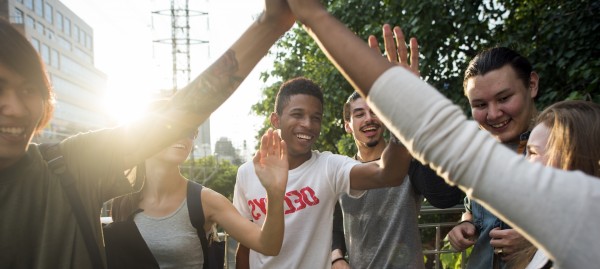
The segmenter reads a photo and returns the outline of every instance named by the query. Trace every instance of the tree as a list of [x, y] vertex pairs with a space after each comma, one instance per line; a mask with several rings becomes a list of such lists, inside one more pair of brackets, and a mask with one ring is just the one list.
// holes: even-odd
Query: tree
[[[540, 76], [540, 95], [537, 102], [539, 110], [557, 101], [568, 99], [585, 99], [600, 103], [600, 39], [600, 0], [458, 0], [425, 1], [413, 0], [328, 0], [323, 2], [333, 15], [338, 18], [360, 37], [366, 40], [371, 33], [381, 39], [381, 27], [383, 23], [401, 26], [406, 37], [418, 37], [420, 50], [421, 77], [470, 114], [467, 100], [463, 93], [463, 73], [470, 59], [483, 49], [496, 46], [506, 46], [514, 49], [529, 59]], [[263, 81], [279, 81], [266, 87], [263, 93], [264, 99], [253, 106], [252, 111], [267, 118], [274, 109], [274, 99], [281, 82], [299, 76], [310, 78], [322, 86], [324, 91], [324, 114], [321, 135], [315, 146], [319, 149], [352, 156], [356, 151], [351, 136], [346, 134], [343, 129], [342, 110], [343, 103], [353, 90], [320, 50], [313, 40], [299, 27], [295, 27], [280, 40], [273, 51], [276, 61], [271, 70], [260, 75]], [[447, 256], [446, 265], [453, 264], [452, 269], [461, 264]], [[270, 125], [266, 119], [261, 133]]]
[[194, 176], [190, 178], [190, 164], [188, 160], [181, 168], [182, 174], [188, 178], [218, 192], [232, 201], [238, 166], [233, 164], [227, 160], [219, 160], [213, 156], [208, 156], [195, 161], [194, 166]]
[[[567, 98], [593, 100], [600, 103], [600, 79], [596, 76], [600, 71], [600, 20], [600, 1], [482, 0], [454, 0], [432, 1], [402, 0], [397, 1], [343, 0], [327, 0], [326, 4], [330, 12], [344, 23], [359, 36], [365, 39], [371, 34], [381, 38], [381, 24], [401, 25], [406, 36], [417, 36], [420, 46], [421, 77], [470, 113], [463, 93], [462, 77], [469, 60], [477, 53], [485, 48], [499, 45], [511, 47], [528, 57], [541, 77], [541, 95], [538, 102], [540, 109], [550, 104]], [[276, 61], [271, 71], [262, 73], [261, 78], [265, 82], [271, 78], [278, 80], [264, 89], [264, 99], [252, 107], [253, 112], [266, 117], [273, 111], [275, 94], [282, 81], [299, 76], [310, 77], [324, 88], [324, 114], [321, 135], [315, 146], [320, 149], [345, 154], [353, 152], [351, 138], [343, 130], [342, 105], [352, 91], [351, 87], [328, 60], [315, 43], [300, 27], [295, 27], [278, 42], [274, 51]], [[263, 132], [269, 125], [266, 119]]]

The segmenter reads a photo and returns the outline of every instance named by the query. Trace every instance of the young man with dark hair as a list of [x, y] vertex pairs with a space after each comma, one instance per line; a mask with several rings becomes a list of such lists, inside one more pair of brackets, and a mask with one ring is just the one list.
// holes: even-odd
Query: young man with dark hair
[[[464, 92], [469, 101], [473, 118], [479, 125], [481, 129], [488, 131], [499, 142], [520, 154], [525, 154], [525, 146], [534, 122], [537, 112], [534, 100], [538, 92], [539, 78], [527, 59], [515, 51], [505, 47], [496, 47], [482, 51], [473, 58], [465, 71], [464, 80]], [[463, 214], [461, 222], [450, 231], [448, 237], [453, 248], [461, 251], [469, 247], [474, 246], [467, 263], [467, 268], [509, 268], [514, 256], [531, 245], [524, 237], [477, 202], [466, 199], [465, 204], [467, 211]]]
[[[362, 164], [348, 157], [311, 149], [320, 134], [323, 111], [323, 99], [320, 87], [306, 78], [297, 78], [283, 83], [277, 95], [275, 109], [270, 118], [271, 124], [280, 133], [288, 148], [289, 173], [285, 202], [285, 238], [280, 254], [276, 257], [268, 257], [239, 246], [236, 262], [239, 268], [246, 266], [253, 268], [324, 268], [330, 266], [331, 233], [334, 205], [342, 193], [349, 193], [351, 189], [356, 190], [395, 186], [401, 184], [407, 172], [411, 157], [401, 144], [390, 143], [384, 151], [380, 162]], [[265, 219], [265, 192], [261, 188], [253, 171], [252, 162], [247, 162], [239, 168], [234, 194], [234, 204], [241, 214], [260, 226]]]
[[[336, 261], [331, 268], [337, 268], [338, 263], [345, 263], [343, 249], [334, 246], [346, 246], [349, 259], [347, 263], [354, 268], [424, 268], [420, 234], [418, 226], [418, 215], [424, 197], [433, 205], [439, 208], [446, 208], [458, 204], [463, 196], [462, 192], [456, 187], [452, 187], [448, 184], [432, 170], [415, 160], [411, 160], [407, 177], [400, 186], [367, 190], [355, 197], [343, 194], [340, 198], [340, 206], [339, 210], [343, 210], [343, 222], [334, 223], [332, 261]], [[387, 144], [383, 136], [385, 127], [366, 102], [358, 93], [354, 92], [348, 99], [344, 106], [344, 124], [346, 131], [352, 135], [358, 150], [354, 158], [362, 162], [371, 162], [379, 159], [383, 150]]]
[[[332, 268], [424, 268], [420, 234], [418, 226], [418, 215], [424, 196], [433, 205], [439, 208], [447, 208], [459, 203], [463, 194], [458, 188], [449, 186], [429, 168], [412, 159], [407, 176], [401, 186], [364, 191], [357, 199], [343, 194], [340, 199], [340, 207], [336, 207], [334, 218], [339, 220], [343, 214], [343, 221], [334, 221], [332, 252]], [[384, 125], [358, 92], [352, 92], [343, 107], [344, 126], [347, 133], [352, 134], [358, 151], [354, 158], [362, 162], [367, 162], [378, 159], [386, 145], [383, 135], [386, 129]], [[398, 64], [407, 62], [409, 57], [402, 29], [397, 26], [392, 29], [390, 25], [384, 24], [382, 28], [385, 45], [385, 54], [390, 62]], [[410, 69], [415, 75], [419, 75], [418, 46], [416, 38], [410, 38], [410, 45], [411, 64]], [[368, 40], [370, 47], [380, 53], [379, 45], [375, 36], [371, 35]], [[349, 260], [342, 259], [345, 253], [347, 247]]]

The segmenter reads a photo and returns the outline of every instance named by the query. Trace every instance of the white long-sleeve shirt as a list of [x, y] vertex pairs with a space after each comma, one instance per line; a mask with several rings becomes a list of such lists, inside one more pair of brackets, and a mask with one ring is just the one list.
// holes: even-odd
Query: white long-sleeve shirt
[[401, 67], [394, 67], [382, 74], [374, 84], [367, 99], [370, 106], [389, 128], [407, 147], [416, 159], [429, 165], [448, 181], [459, 186], [469, 195], [519, 231], [538, 247], [546, 251], [560, 268], [597, 268], [600, 264], [600, 226], [600, 179], [580, 172], [565, 171], [531, 163], [497, 142], [487, 133], [480, 130], [475, 122], [468, 120], [460, 108], [447, 99], [434, 88]]

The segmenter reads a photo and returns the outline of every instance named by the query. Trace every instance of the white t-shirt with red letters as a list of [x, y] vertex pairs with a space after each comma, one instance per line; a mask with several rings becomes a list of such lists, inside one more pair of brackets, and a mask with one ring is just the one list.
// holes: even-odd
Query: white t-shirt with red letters
[[[330, 268], [331, 264], [330, 249], [331, 251], [332, 225], [334, 207], [341, 193], [348, 193], [350, 188], [350, 169], [360, 162], [345, 156], [324, 152], [313, 151], [310, 159], [298, 167], [289, 171], [284, 206], [285, 234], [282, 248], [278, 256], [266, 256], [254, 251], [250, 250], [250, 268]], [[266, 214], [266, 192], [255, 173], [252, 161], [239, 166], [233, 200], [234, 205], [243, 216], [262, 227]]]

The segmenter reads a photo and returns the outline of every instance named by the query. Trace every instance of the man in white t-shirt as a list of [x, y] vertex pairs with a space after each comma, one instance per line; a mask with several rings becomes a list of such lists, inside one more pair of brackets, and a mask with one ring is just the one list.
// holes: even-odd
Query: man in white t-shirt
[[[285, 202], [285, 234], [282, 248], [279, 256], [269, 257], [240, 246], [236, 260], [237, 268], [327, 268], [331, 266], [330, 248], [334, 205], [342, 193], [349, 193], [350, 189], [361, 190], [382, 187], [389, 187], [401, 184], [407, 172], [411, 157], [400, 143], [389, 143], [379, 163], [368, 163], [362, 164], [351, 158], [327, 152], [312, 151], [312, 146], [320, 134], [323, 111], [323, 97], [320, 87], [306, 78], [296, 78], [284, 83], [277, 94], [275, 110], [270, 119], [272, 125], [281, 132], [281, 136], [288, 146], [289, 174]], [[239, 167], [233, 202], [242, 215], [259, 225], [263, 223], [266, 215], [265, 208], [265, 193], [253, 170], [252, 163], [248, 162]], [[384, 165], [391, 162], [395, 165]]]

